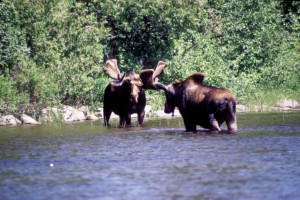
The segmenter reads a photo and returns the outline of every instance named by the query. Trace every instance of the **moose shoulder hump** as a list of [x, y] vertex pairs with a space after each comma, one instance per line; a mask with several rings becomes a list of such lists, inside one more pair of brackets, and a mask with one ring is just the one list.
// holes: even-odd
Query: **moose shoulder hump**
[[203, 81], [205, 77], [206, 76], [202, 73], [197, 72], [195, 73], [190, 77], [196, 82], [199, 83], [203, 83]]

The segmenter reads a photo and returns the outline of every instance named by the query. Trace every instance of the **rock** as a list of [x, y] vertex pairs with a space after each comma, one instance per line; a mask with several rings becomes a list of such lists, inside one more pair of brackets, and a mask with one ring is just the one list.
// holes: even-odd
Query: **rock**
[[263, 105], [261, 109], [263, 112], [269, 111], [273, 111], [273, 108], [268, 106]]
[[101, 112], [95, 112], [94, 115], [100, 119], [102, 118], [103, 113]]
[[111, 119], [118, 119], [120, 117], [117, 115], [113, 112], [112, 111], [110, 118]]
[[100, 107], [95, 111], [103, 113], [103, 108]]
[[181, 117], [181, 115], [178, 109], [175, 109], [173, 117]]
[[24, 124], [40, 124], [40, 123], [36, 121], [36, 120], [25, 114], [22, 114], [21, 116], [21, 120], [23, 123]]
[[167, 114], [162, 110], [157, 110], [156, 112], [156, 116], [159, 118], [171, 118], [172, 116], [172, 114]]
[[245, 112], [249, 112], [250, 110], [251, 109], [245, 106], [246, 105], [237, 104], [236, 107], [236, 112], [243, 112], [241, 113]]
[[103, 108], [100, 107], [96, 110], [95, 115], [95, 116], [99, 118], [99, 119], [103, 118]]
[[137, 113], [133, 113], [132, 115], [131, 113], [131, 118], [137, 118], [137, 116], [138, 118]]
[[97, 116], [90, 114], [86, 116], [86, 120], [98, 120], [99, 118]]
[[145, 117], [151, 117], [153, 115], [153, 111], [151, 106], [150, 105], [146, 105], [145, 108]]
[[64, 106], [62, 112], [65, 123], [66, 122], [82, 121], [86, 119], [85, 114], [83, 112], [76, 109], [70, 106]]
[[261, 110], [260, 106], [254, 105], [252, 107], [251, 105], [250, 111], [257, 112], [261, 111]]
[[62, 107], [64, 108], [47, 108], [42, 110], [42, 117], [43, 121], [47, 122], [55, 120], [55, 119], [58, 120], [62, 119], [63, 121], [68, 122], [81, 121], [86, 120], [86, 117], [83, 111], [78, 110], [70, 106], [66, 106], [66, 105]]
[[162, 110], [160, 110], [156, 111], [156, 116], [159, 118], [168, 118], [177, 117], [181, 117], [181, 115], [178, 109], [175, 109], [173, 114], [171, 113], [168, 114], [166, 113]]
[[86, 115], [88, 115], [90, 111], [88, 107], [89, 106], [82, 106], [78, 108], [77, 109], [77, 110], [82, 112]]
[[14, 126], [22, 124], [22, 122], [13, 116], [11, 115], [6, 116], [0, 117], [0, 126]]
[[49, 112], [50, 108], [46, 108], [42, 110], [42, 121], [46, 122], [50, 122], [51, 121], [51, 117]]
[[278, 101], [274, 104], [277, 106], [281, 108], [299, 108], [299, 103], [295, 100], [282, 100]]
[[58, 120], [62, 118], [62, 114], [60, 109], [56, 108], [51, 108], [49, 107], [42, 110], [42, 121], [46, 122], [50, 122], [54, 120]]

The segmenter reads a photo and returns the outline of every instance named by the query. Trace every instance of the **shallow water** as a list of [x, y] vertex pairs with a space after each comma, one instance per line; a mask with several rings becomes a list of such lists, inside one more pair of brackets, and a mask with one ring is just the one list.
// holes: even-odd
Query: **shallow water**
[[229, 134], [225, 131], [218, 133], [211, 132], [201, 129], [195, 133], [186, 133], [182, 118], [147, 120], [142, 127], [131, 127], [123, 128], [117, 127], [118, 121], [113, 121], [110, 128], [103, 127], [102, 122], [98, 121], [69, 124], [59, 124], [55, 123], [46, 125], [10, 127], [0, 127], [0, 199], [265, 199], [299, 199], [300, 192], [300, 112], [291, 112], [287, 113], [270, 113], [238, 114], [238, 121], [239, 131], [235, 134]]

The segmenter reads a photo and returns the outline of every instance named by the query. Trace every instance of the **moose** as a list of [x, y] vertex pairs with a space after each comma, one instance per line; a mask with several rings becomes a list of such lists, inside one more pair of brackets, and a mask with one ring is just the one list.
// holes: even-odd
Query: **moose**
[[105, 72], [110, 78], [115, 79], [115, 81], [110, 82], [107, 86], [104, 92], [104, 103], [103, 107], [104, 125], [109, 127], [109, 120], [112, 112], [118, 115], [120, 119], [119, 122], [121, 126], [126, 124], [127, 125], [131, 125], [131, 114], [137, 113], [138, 117], [138, 124], [142, 125], [145, 113], [146, 100], [145, 89], [156, 89], [153, 84], [158, 81], [158, 76], [161, 75], [168, 64], [164, 62], [159, 61], [156, 69], [145, 69], [139, 74], [131, 71], [126, 77], [125, 74], [122, 77], [116, 59], [111, 59], [106, 62], [106, 66], [103, 68]]
[[154, 83], [154, 87], [157, 89], [161, 89], [165, 91], [166, 100], [164, 112], [167, 113], [173, 113], [175, 108], [178, 107], [179, 111], [183, 118], [186, 129], [186, 131], [196, 131], [196, 125], [200, 125], [204, 128], [217, 131], [220, 131], [221, 124], [225, 121], [227, 125], [228, 130], [233, 131], [237, 131], [236, 110], [236, 104], [235, 97], [227, 90], [223, 88], [218, 88], [210, 86], [204, 85], [203, 82], [205, 75], [197, 72], [190, 76], [185, 81], [173, 83], [168, 85], [165, 85], [159, 82]]

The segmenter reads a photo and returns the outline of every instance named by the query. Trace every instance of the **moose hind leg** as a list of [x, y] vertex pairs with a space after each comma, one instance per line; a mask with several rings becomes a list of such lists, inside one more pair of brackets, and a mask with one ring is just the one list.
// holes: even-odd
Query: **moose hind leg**
[[214, 115], [215, 114], [210, 114], [209, 117], [210, 128], [211, 127], [210, 129], [213, 130], [221, 131], [220, 126], [219, 128], [219, 124]]
[[104, 107], [103, 111], [104, 117], [104, 124], [105, 126], [109, 126], [109, 122], [108, 124], [111, 114], [112, 111], [109, 109], [105, 109]]
[[226, 121], [226, 123], [228, 130], [232, 130], [235, 131], [237, 130], [237, 126], [236, 113], [235, 104], [231, 107], [230, 108]]
[[237, 129], [237, 123], [236, 118], [237, 117], [234, 116], [230, 117], [230, 118], [226, 120], [226, 124], [229, 131], [230, 130], [236, 131]]

